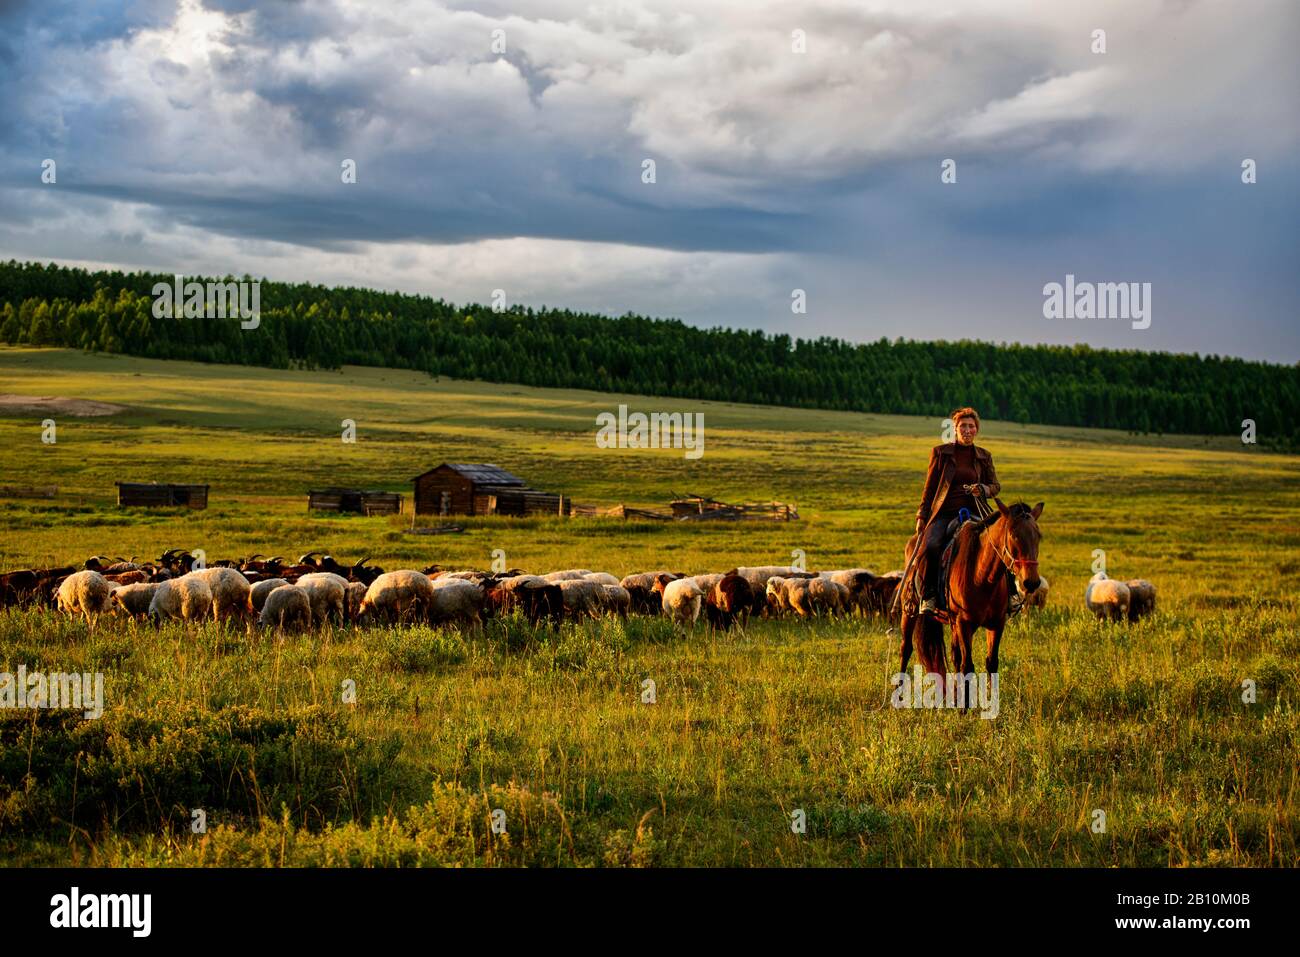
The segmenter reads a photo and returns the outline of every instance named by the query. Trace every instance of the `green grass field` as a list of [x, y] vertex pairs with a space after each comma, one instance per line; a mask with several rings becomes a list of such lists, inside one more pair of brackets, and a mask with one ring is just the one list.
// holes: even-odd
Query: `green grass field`
[[[660, 619], [534, 630], [508, 619], [475, 636], [422, 628], [328, 631], [276, 641], [233, 630], [81, 625], [36, 612], [0, 613], [0, 670], [103, 671], [107, 713], [94, 722], [68, 712], [0, 711], [0, 851], [8, 864], [169, 865], [313, 864], [620, 865], [1296, 865], [1299, 622], [1300, 476], [1296, 459], [1243, 446], [1237, 437], [1157, 437], [986, 422], [979, 441], [993, 453], [1006, 500], [1044, 501], [1041, 571], [1051, 584], [1048, 609], [1012, 620], [1002, 646], [999, 717], [889, 708], [889, 678], [897, 669], [897, 640], [879, 620], [756, 622], [741, 636], [677, 635]], [[699, 572], [788, 561], [798, 548], [811, 568], [898, 568], [939, 421], [501, 386], [374, 369], [311, 373], [153, 361], [55, 350], [0, 349], [0, 393], [74, 397], [123, 404], [127, 411], [103, 418], [56, 417], [57, 443], [41, 443], [41, 415], [0, 417], [1, 485], [58, 485], [55, 501], [0, 499], [0, 569], [80, 561], [90, 554], [153, 556], [166, 547], [204, 548], [210, 558], [323, 551], [392, 568], [427, 565], [487, 567], [495, 548], [529, 571], [578, 566], [623, 573], [664, 566]], [[662, 505], [676, 492], [797, 503], [803, 520], [787, 524], [688, 525], [575, 519], [468, 519], [463, 535], [410, 536], [409, 518], [308, 515], [305, 491], [327, 484], [410, 491], [412, 477], [444, 461], [491, 461], [580, 503]], [[623, 401], [634, 410], [703, 412], [706, 454], [597, 449], [594, 418]], [[1081, 607], [1095, 549], [1103, 549], [1111, 577], [1149, 577], [1160, 591], [1158, 615], [1137, 625], [1102, 626]], [[118, 510], [114, 480], [209, 482], [211, 506], [204, 512]], [[207, 813], [207, 834], [190, 833], [192, 810]], [[492, 834], [489, 813], [505, 810], [506, 834]], [[342, 419], [356, 421], [356, 444], [340, 441]], [[657, 704], [640, 703], [645, 678], [656, 682]], [[808, 832], [792, 834], [790, 813], [804, 810]], [[1255, 681], [1256, 703], [1242, 702], [1242, 680]], [[342, 702], [343, 681], [356, 682], [356, 703]]]

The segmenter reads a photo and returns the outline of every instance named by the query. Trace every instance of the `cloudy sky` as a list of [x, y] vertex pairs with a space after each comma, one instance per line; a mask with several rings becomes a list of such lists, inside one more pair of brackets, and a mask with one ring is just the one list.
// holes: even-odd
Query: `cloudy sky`
[[[0, 257], [364, 285], [484, 302], [500, 287], [511, 302], [678, 317], [695, 324], [757, 327], [801, 336], [971, 338], [1229, 354], [1291, 363], [1300, 359], [1300, 57], [1300, 5], [1288, 0], [1058, 0], [894, 0], [810, 3], [706, 0], [395, 2], [264, 0], [0, 0]], [[1152, 325], [1143, 331], [1122, 320], [1044, 319], [1043, 286], [1070, 273], [1080, 281], [1152, 283]], [[806, 290], [807, 314], [791, 312], [793, 289]], [[1242, 184], [1242, 160], [1255, 160], [1258, 182]], [[56, 160], [57, 182], [41, 183], [43, 160]], [[943, 160], [956, 161], [956, 183], [941, 182]], [[356, 162], [356, 183], [342, 182], [343, 161]], [[655, 183], [643, 182], [644, 160], [655, 162]], [[1105, 30], [1105, 53], [1094, 52], [1094, 30]]]

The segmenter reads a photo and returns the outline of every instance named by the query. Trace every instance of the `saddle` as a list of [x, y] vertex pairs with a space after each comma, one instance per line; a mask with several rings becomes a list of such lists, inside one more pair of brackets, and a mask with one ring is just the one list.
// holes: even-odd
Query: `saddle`
[[[960, 514], [949, 522], [944, 532], [944, 546], [941, 554], [936, 593], [936, 604], [946, 619], [948, 608], [948, 586], [951, 567], [956, 551], [955, 547], [957, 534], [963, 525], [969, 523], [973, 524], [981, 531], [996, 521], [1000, 514], [996, 511], [982, 519], [973, 518], [964, 508]], [[1024, 600], [1019, 596], [1013, 571], [1006, 569], [1010, 588], [1009, 595], [1009, 615], [1013, 615], [1020, 611]]]

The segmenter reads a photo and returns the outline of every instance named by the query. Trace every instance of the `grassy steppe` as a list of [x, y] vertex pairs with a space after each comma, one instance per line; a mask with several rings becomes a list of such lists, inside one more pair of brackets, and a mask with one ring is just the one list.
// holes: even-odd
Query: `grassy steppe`
[[[1048, 610], [1014, 620], [1003, 643], [1000, 714], [994, 719], [888, 708], [898, 643], [881, 621], [755, 623], [742, 636], [677, 638], [661, 620], [534, 631], [512, 620], [472, 637], [426, 629], [332, 631], [275, 642], [233, 631], [84, 626], [33, 613], [0, 614], [0, 670], [104, 671], [107, 713], [97, 722], [58, 712], [0, 712], [0, 849], [8, 862], [119, 864], [353, 863], [1295, 865], [1300, 487], [1295, 458], [1260, 453], [1232, 438], [1150, 437], [986, 422], [980, 441], [994, 454], [1007, 500], [1044, 501], [1042, 571], [1052, 584]], [[811, 567], [898, 567], [937, 421], [441, 381], [382, 369], [299, 374], [42, 350], [0, 349], [0, 392], [99, 399], [129, 406], [111, 418], [57, 418], [58, 444], [42, 445], [39, 417], [0, 418], [1, 485], [58, 484], [56, 502], [0, 500], [0, 568], [200, 546], [212, 557], [325, 550], [394, 568], [430, 562], [486, 567], [495, 548], [523, 568], [722, 570], [733, 565], [785, 562], [800, 548]], [[583, 503], [663, 504], [675, 491], [797, 502], [804, 520], [786, 525], [671, 526], [603, 521], [473, 519], [463, 536], [408, 536], [405, 519], [307, 515], [305, 490], [330, 483], [409, 491], [412, 476], [443, 461], [491, 461]], [[707, 452], [597, 450], [594, 416], [623, 402], [636, 411], [703, 411]], [[1112, 577], [1150, 577], [1161, 590], [1158, 616], [1135, 626], [1102, 627], [1080, 608], [1095, 549], [1103, 549]], [[117, 510], [112, 481], [155, 479], [211, 483], [211, 508], [197, 513]], [[208, 811], [209, 833], [188, 833], [193, 808]], [[490, 834], [489, 809], [506, 810], [507, 835]], [[790, 833], [791, 810], [806, 810], [808, 834]], [[340, 442], [341, 420], [356, 420], [357, 443]], [[656, 681], [657, 704], [640, 703], [643, 679]], [[356, 705], [339, 700], [343, 680], [356, 682]], [[1256, 681], [1257, 703], [1241, 702], [1244, 678]], [[1106, 833], [1091, 831], [1095, 809], [1106, 811]]]

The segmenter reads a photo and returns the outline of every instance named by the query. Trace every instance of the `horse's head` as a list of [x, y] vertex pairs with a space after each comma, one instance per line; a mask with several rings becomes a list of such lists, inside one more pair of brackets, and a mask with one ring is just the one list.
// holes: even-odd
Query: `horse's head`
[[1045, 505], [1042, 501], [1032, 508], [1021, 502], [1008, 507], [995, 498], [1001, 517], [1000, 524], [1005, 526], [1002, 551], [1003, 560], [1007, 563], [1025, 594], [1031, 594], [1039, 587], [1040, 581], [1038, 570], [1038, 551], [1041, 535], [1037, 522]]

